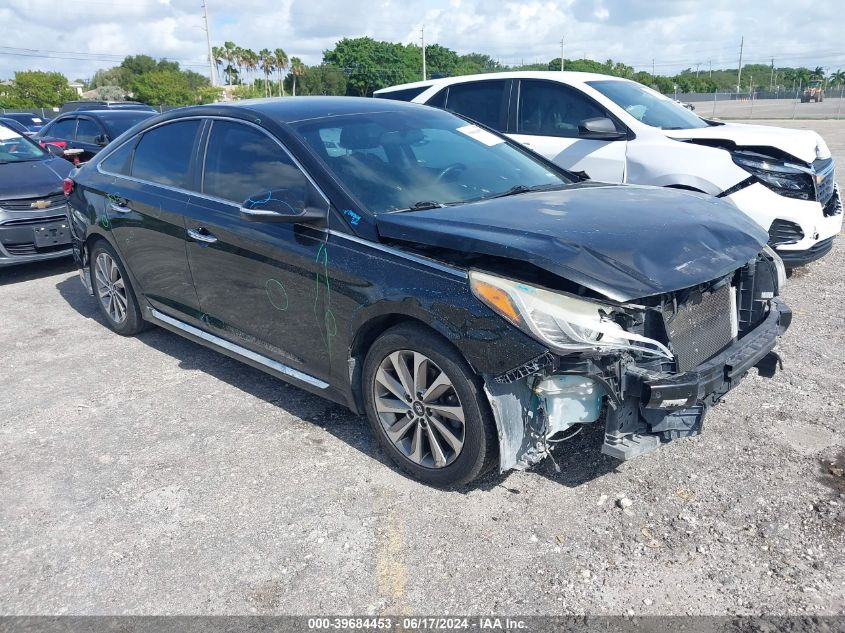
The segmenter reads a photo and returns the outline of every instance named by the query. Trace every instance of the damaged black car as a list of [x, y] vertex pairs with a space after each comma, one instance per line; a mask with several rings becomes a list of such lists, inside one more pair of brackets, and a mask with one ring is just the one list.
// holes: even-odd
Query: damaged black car
[[550, 447], [585, 424], [604, 424], [603, 452], [624, 460], [701, 431], [705, 413], [753, 369], [772, 377], [780, 363], [774, 348], [792, 316], [778, 295], [785, 278], [783, 263], [767, 245], [768, 234], [745, 215], [721, 200], [683, 191], [586, 182], [499, 135], [448, 112], [406, 103], [364, 99], [306, 97], [179, 109], [143, 122], [71, 175], [68, 183], [71, 229], [80, 275], [111, 329], [123, 335], [137, 334], [148, 324], [156, 324], [366, 415], [382, 447], [399, 466], [421, 481], [438, 486], [465, 484], [491, 469], [523, 469], [550, 455]]

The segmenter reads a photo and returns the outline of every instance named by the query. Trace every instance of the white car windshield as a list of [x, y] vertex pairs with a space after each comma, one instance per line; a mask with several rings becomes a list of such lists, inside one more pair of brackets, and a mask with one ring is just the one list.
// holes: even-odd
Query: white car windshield
[[635, 82], [619, 80], [588, 81], [587, 84], [608, 98], [623, 109], [630, 115], [646, 125], [667, 130], [702, 128], [708, 127], [708, 123], [671, 99]]

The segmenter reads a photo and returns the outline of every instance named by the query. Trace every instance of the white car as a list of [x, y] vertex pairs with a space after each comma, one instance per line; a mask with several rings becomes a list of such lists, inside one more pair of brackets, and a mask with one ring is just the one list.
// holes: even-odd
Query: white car
[[790, 269], [825, 256], [842, 226], [842, 207], [834, 173], [834, 163], [825, 141], [815, 132], [705, 120], [661, 94], [633, 81], [599, 74], [572, 72], [514, 72], [445, 78], [402, 85], [376, 91], [375, 97], [411, 101], [448, 109], [505, 134], [570, 171], [581, 172], [594, 180], [681, 188], [720, 197], [731, 202], [769, 231], [770, 242]]

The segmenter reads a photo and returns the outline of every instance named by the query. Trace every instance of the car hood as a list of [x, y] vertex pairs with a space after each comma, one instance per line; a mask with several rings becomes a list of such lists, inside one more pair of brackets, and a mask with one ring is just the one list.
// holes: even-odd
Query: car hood
[[72, 164], [62, 158], [53, 158], [45, 160], [38, 160], [0, 164], [0, 200], [40, 197], [56, 193], [62, 191], [62, 181], [70, 172], [73, 168]]
[[831, 154], [824, 140], [816, 132], [809, 130], [798, 130], [775, 127], [734, 123], [727, 123], [706, 128], [683, 130], [663, 130], [668, 137], [679, 140], [701, 139], [708, 140], [725, 140], [733, 143], [740, 147], [771, 147], [776, 148], [806, 163], [811, 163], [817, 159], [830, 158]]
[[528, 262], [616, 301], [627, 301], [678, 290], [717, 279], [746, 264], [767, 244], [767, 232], [730, 204], [704, 195], [660, 188], [582, 182], [557, 191], [536, 192], [423, 211], [382, 214], [375, 218], [380, 236], [388, 239]]

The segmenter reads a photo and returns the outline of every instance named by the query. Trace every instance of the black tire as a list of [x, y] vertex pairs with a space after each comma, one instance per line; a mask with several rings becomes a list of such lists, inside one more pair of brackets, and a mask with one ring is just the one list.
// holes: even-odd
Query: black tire
[[[395, 326], [384, 333], [373, 343], [364, 362], [362, 387], [366, 413], [373, 431], [382, 447], [399, 467], [416, 479], [426, 484], [438, 487], [453, 487], [465, 485], [487, 472], [498, 462], [498, 441], [492, 416], [480, 379], [456, 350], [437, 334], [421, 325], [408, 323]], [[421, 353], [450, 379], [464, 416], [463, 428], [464, 438], [463, 447], [451, 463], [438, 467], [427, 467], [416, 463], [397, 448], [388, 436], [376, 409], [376, 375], [382, 362], [397, 351], [409, 351]], [[426, 440], [430, 451], [430, 440]]]
[[[124, 336], [132, 336], [144, 330], [146, 325], [141, 316], [141, 312], [132, 285], [122, 261], [112, 246], [104, 240], [100, 239], [95, 242], [90, 251], [89, 258], [90, 278], [96, 301], [99, 309], [109, 327], [115, 332]], [[114, 263], [120, 275], [120, 280], [125, 291], [125, 316], [122, 320], [115, 318], [106, 307], [100, 297], [96, 275], [97, 262], [101, 254], [107, 255]]]

